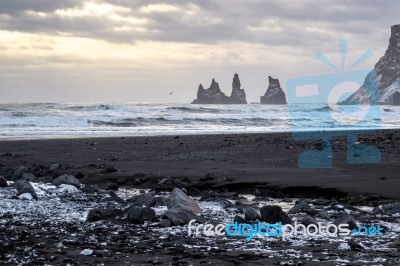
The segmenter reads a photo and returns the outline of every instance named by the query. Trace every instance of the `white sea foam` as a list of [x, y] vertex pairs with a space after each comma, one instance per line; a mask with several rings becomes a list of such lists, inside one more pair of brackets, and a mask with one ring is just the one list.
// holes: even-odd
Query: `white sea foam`
[[370, 115], [358, 125], [353, 125], [361, 118], [356, 115], [345, 115], [341, 124], [336, 123], [334, 118], [338, 116], [338, 112], [348, 113], [353, 108], [348, 106], [306, 105], [291, 106], [279, 105], [272, 106], [255, 104], [239, 105], [209, 105], [132, 103], [133, 104], [0, 104], [0, 138], [40, 138], [63, 137], [108, 136], [155, 135], [188, 134], [278, 132], [285, 132], [293, 130], [309, 131], [314, 130], [357, 129], [399, 128], [398, 119], [400, 112], [400, 107], [390, 106], [382, 106], [380, 114]]

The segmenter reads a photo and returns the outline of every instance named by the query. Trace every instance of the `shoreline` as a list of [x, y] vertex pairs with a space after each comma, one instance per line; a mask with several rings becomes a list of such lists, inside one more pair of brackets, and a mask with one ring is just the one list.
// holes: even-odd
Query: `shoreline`
[[[210, 188], [219, 190], [231, 188], [251, 191], [260, 186], [264, 186], [287, 193], [299, 191], [309, 194], [320, 189], [316, 196], [321, 195], [330, 190], [334, 193], [375, 195], [382, 199], [400, 199], [397, 189], [400, 185], [400, 179], [396, 174], [400, 169], [399, 160], [400, 130], [380, 130], [361, 133], [366, 136], [366, 142], [379, 148], [382, 154], [381, 164], [357, 165], [349, 165], [346, 161], [346, 138], [335, 138], [333, 148], [333, 169], [302, 169], [297, 166], [298, 155], [304, 150], [317, 148], [321, 145], [319, 140], [311, 140], [299, 142], [293, 140], [291, 133], [274, 133], [190, 135], [119, 137], [107, 137], [60, 139], [20, 140], [0, 140], [0, 163], [1, 167], [0, 174], [8, 177], [8, 172], [15, 167], [21, 165], [31, 168], [35, 163], [49, 166], [54, 163], [65, 165], [64, 169], [55, 171], [53, 177], [66, 173], [78, 176], [84, 184], [101, 184], [107, 182], [117, 182], [121, 185], [134, 186], [137, 174], [147, 175], [153, 181], [141, 185], [141, 187], [162, 189], [164, 187], [154, 183], [161, 178], [177, 178], [186, 177], [191, 181], [186, 187]], [[103, 173], [103, 168], [115, 168], [115, 172]], [[213, 180], [205, 178], [209, 174], [215, 176]]]

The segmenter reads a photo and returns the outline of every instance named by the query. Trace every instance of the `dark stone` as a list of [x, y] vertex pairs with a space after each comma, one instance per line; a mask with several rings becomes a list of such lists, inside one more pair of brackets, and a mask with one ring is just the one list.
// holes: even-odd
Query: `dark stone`
[[146, 207], [131, 206], [127, 211], [127, 220], [135, 224], [142, 224], [147, 221], [148, 222], [153, 222], [156, 218], [156, 214], [154, 210], [152, 208]]
[[347, 214], [337, 218], [333, 223], [337, 226], [340, 224], [348, 224], [348, 229], [352, 230], [354, 229], [358, 229], [358, 226], [356, 221], [353, 217], [352, 215]]
[[90, 185], [86, 185], [80, 189], [81, 191], [86, 193], [91, 194], [98, 192], [98, 190], [97, 186]]
[[189, 195], [193, 197], [201, 196], [202, 194], [203, 193], [199, 190], [193, 187], [191, 189], [190, 187], [188, 191], [188, 195]]
[[19, 196], [23, 194], [27, 193], [31, 194], [32, 198], [37, 200], [38, 198], [36, 193], [33, 187], [30, 183], [29, 181], [25, 180], [21, 180], [14, 183], [16, 187], [18, 192], [16, 196], [18, 197]]
[[108, 182], [104, 184], [99, 187], [99, 189], [106, 190], [110, 190], [117, 191], [119, 187], [118, 186], [117, 184], [110, 182]]
[[204, 177], [200, 178], [200, 181], [210, 181], [216, 179], [216, 174], [212, 173], [206, 173], [208, 174]]
[[261, 219], [263, 221], [274, 224], [280, 222], [283, 224], [291, 224], [291, 220], [288, 215], [284, 212], [280, 206], [272, 205], [266, 205], [268, 206], [264, 206], [260, 209]]
[[118, 171], [118, 169], [112, 166], [108, 166], [99, 173], [104, 174], [106, 174], [113, 173]]
[[44, 166], [39, 164], [35, 164], [31, 169], [30, 172], [36, 176], [39, 177], [45, 176], [46, 174], [47, 168]]
[[2, 176], [0, 176], [0, 187], [7, 187], [8, 185], [7, 180]]
[[260, 104], [286, 104], [286, 96], [281, 87], [278, 79], [275, 79], [270, 76], [269, 77], [269, 85], [265, 95], [260, 97]]
[[156, 201], [155, 196], [154, 198], [154, 193], [143, 193], [145, 194], [136, 195], [126, 201], [130, 203], [133, 205], [141, 207], [145, 206], [146, 207], [151, 207], [155, 205]]
[[313, 224], [314, 225], [318, 225], [317, 221], [313, 218], [312, 217], [307, 215], [308, 216], [306, 216], [299, 220], [301, 221], [298, 221], [302, 224], [304, 224], [306, 226]]
[[400, 93], [398, 90], [393, 96], [392, 104], [398, 106], [400, 106]]
[[28, 172], [28, 168], [24, 166], [18, 166], [16, 167], [10, 171], [11, 178], [14, 182], [15, 181], [21, 178], [23, 174]]
[[37, 179], [35, 175], [31, 173], [23, 173], [20, 179], [32, 181], [36, 181]]
[[356, 195], [351, 197], [350, 197], [347, 203], [350, 205], [365, 205], [366, 201], [365, 203], [365, 197], [361, 195]]
[[350, 239], [348, 242], [349, 247], [350, 245], [351, 250], [356, 251], [363, 251], [364, 249], [364, 247], [357, 243], [354, 239]]
[[384, 210], [385, 214], [391, 214], [400, 213], [400, 202], [396, 202], [398, 203], [394, 203], [383, 205], [380, 207]]
[[293, 207], [288, 211], [288, 214], [307, 213], [312, 209], [309, 204], [304, 201], [300, 201]]
[[56, 186], [60, 186], [62, 184], [72, 185], [78, 188], [80, 188], [81, 184], [79, 180], [73, 176], [72, 175], [64, 174], [66, 175], [62, 175], [53, 180], [52, 184]]
[[149, 226], [153, 227], [157, 227], [166, 228], [171, 227], [171, 221], [168, 219], [162, 219], [158, 222], [154, 223]]
[[331, 218], [327, 211], [325, 210], [321, 210], [320, 212], [316, 214], [316, 217], [319, 217], [325, 219], [329, 219]]
[[170, 209], [164, 214], [164, 218], [166, 218], [170, 220], [173, 225], [178, 226], [188, 224], [191, 220], [195, 220], [199, 223], [204, 223], [205, 219], [201, 217], [194, 214], [194, 213], [187, 210], [171, 209]]
[[90, 210], [87, 217], [87, 221], [91, 222], [100, 220], [104, 220], [109, 219], [115, 217], [122, 212], [118, 209], [114, 208], [110, 208], [102, 209], [96, 208], [91, 210]]
[[235, 216], [233, 222], [234, 223], [242, 224], [246, 224], [248, 221], [242, 217], [240, 216]]
[[158, 206], [167, 206], [168, 204], [168, 199], [166, 197], [160, 196], [156, 196], [155, 198], [154, 196], [155, 201], [155, 205]]
[[260, 219], [262, 219], [261, 218], [260, 214], [258, 210], [252, 207], [244, 207], [243, 210], [243, 212], [245, 216], [245, 220], [248, 221], [254, 221]]
[[197, 213], [201, 213], [202, 211], [201, 209], [196, 202], [192, 198], [185, 194], [182, 190], [178, 188], [174, 188], [171, 193], [169, 200], [168, 209], [182, 210], [186, 210], [195, 214]]

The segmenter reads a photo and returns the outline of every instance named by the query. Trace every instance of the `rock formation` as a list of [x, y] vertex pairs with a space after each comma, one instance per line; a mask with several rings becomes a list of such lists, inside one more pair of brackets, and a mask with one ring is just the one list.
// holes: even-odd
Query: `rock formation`
[[241, 85], [238, 74], [235, 74], [233, 79], [232, 86], [232, 92], [230, 97], [226, 96], [220, 89], [218, 83], [213, 78], [211, 85], [207, 90], [203, 88], [202, 84], [200, 84], [198, 90], [197, 94], [197, 98], [191, 104], [247, 104], [246, 98], [246, 94], [244, 90], [245, 89], [241, 89]]
[[281, 87], [278, 79], [275, 79], [270, 76], [269, 77], [269, 85], [265, 95], [260, 97], [260, 104], [286, 104], [286, 96]]
[[364, 83], [361, 88], [340, 104], [355, 104], [365, 102], [369, 95], [371, 95], [371, 91], [376, 89], [374, 84], [378, 84], [378, 99], [380, 104], [385, 104], [400, 105], [400, 25], [395, 25], [391, 27], [391, 36], [389, 40], [389, 45], [383, 57], [382, 56], [375, 66], [374, 70], [369, 73], [365, 79]]
[[245, 104], [247, 103], [246, 98], [246, 94], [244, 90], [245, 89], [241, 89], [241, 83], [239, 79], [239, 77], [237, 73], [235, 73], [234, 76], [232, 83], [232, 90], [230, 98], [230, 103], [233, 104]]

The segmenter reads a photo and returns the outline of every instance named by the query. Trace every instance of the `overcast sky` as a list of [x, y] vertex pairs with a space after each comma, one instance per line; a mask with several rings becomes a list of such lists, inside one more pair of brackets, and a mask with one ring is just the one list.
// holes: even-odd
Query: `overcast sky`
[[195, 98], [199, 82], [207, 89], [214, 77], [225, 93], [230, 96], [233, 74], [238, 73], [249, 102], [259, 101], [259, 96], [264, 94], [268, 85], [268, 75], [279, 78], [283, 88], [288, 78], [332, 73], [337, 71], [314, 59], [316, 52], [320, 50], [336, 64], [341, 65], [337, 39], [348, 39], [348, 66], [366, 50], [371, 49], [374, 55], [358, 67], [371, 68], [383, 54], [388, 44], [391, 26], [399, 23], [400, 1], [339, 0], [323, 1], [300, 0], [296, 1], [226, 0], [183, 1], [127, 0], [82, 1], [74, 0], [0, 0], [0, 102], [190, 102]]

